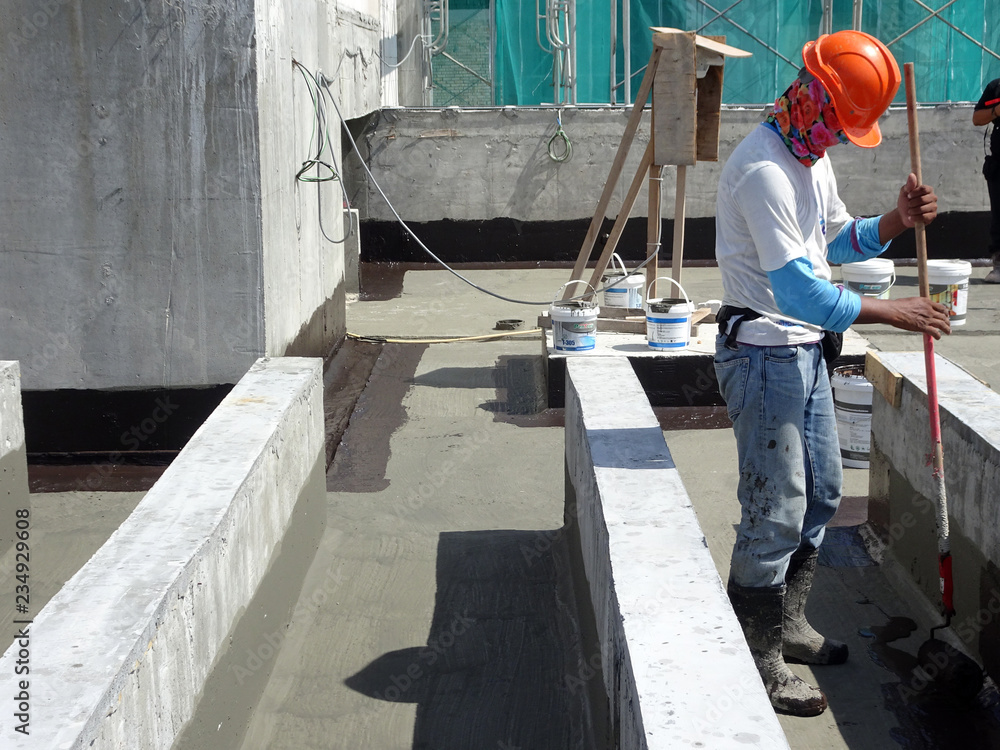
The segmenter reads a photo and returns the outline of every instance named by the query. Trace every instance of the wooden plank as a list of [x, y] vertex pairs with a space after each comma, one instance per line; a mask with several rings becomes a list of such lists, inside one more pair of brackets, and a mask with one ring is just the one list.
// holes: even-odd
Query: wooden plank
[[[749, 57], [753, 53], [730, 46], [724, 43], [725, 37], [710, 35], [705, 36], [695, 35], [695, 42], [697, 46], [724, 56], [733, 57]], [[651, 27], [653, 33], [653, 42], [654, 46], [662, 45], [667, 37], [679, 33], [689, 33], [672, 27]]]
[[[649, 169], [647, 228], [647, 244], [646, 255], [648, 256], [659, 249], [661, 229], [661, 204], [662, 166], [653, 163]], [[656, 286], [655, 281], [658, 271], [658, 257], [654, 257], [645, 267], [645, 282], [642, 296], [644, 300], [649, 296], [656, 297]]]
[[[661, 48], [654, 46], [643, 78], [636, 96], [634, 104], [609, 174], [571, 275], [570, 280], [582, 279], [612, 196], [616, 187], [641, 119], [646, 100], [652, 87], [661, 54]], [[564, 292], [563, 300], [573, 296], [572, 286], [568, 286]]]
[[[647, 171], [652, 162], [654, 145], [651, 139], [644, 153], [641, 161], [611, 232], [591, 277], [590, 283], [593, 288], [597, 289], [602, 276], [622, 234], [641, 187], [647, 175]], [[588, 299], [593, 295], [589, 292]]]
[[697, 112], [696, 157], [698, 161], [719, 161], [719, 143], [721, 120], [721, 106], [723, 79], [723, 65], [711, 65], [703, 78], [697, 78]]
[[901, 403], [902, 381], [901, 374], [890, 369], [875, 351], [867, 350], [865, 361], [865, 377], [893, 408], [899, 408]]
[[664, 35], [662, 46], [663, 52], [653, 84], [652, 137], [655, 144], [654, 163], [668, 165], [694, 165], [696, 161], [696, 103], [697, 77], [694, 32]]
[[681, 279], [683, 255], [685, 222], [686, 218], [686, 166], [677, 166], [677, 179], [675, 199], [674, 226], [671, 265], [671, 277], [679, 284], [683, 283]]

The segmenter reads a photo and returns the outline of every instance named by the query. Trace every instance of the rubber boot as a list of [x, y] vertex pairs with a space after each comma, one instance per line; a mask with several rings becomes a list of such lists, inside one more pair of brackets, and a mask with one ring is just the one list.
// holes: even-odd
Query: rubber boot
[[790, 671], [781, 654], [784, 587], [764, 588], [743, 588], [730, 581], [728, 587], [729, 597], [742, 628], [753, 658], [772, 705], [776, 709], [795, 716], [816, 716], [827, 708], [827, 700], [822, 691], [799, 678]]
[[786, 575], [786, 589], [784, 601], [782, 650], [786, 659], [813, 665], [831, 665], [844, 663], [848, 657], [848, 647], [845, 643], [824, 637], [809, 624], [805, 616], [806, 602], [812, 587], [819, 551], [813, 551], [807, 555], [792, 557]]

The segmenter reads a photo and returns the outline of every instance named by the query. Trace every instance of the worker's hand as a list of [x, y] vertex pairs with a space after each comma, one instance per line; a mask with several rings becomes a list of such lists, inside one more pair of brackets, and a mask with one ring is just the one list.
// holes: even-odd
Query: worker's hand
[[943, 334], [951, 334], [950, 320], [948, 308], [942, 304], [923, 297], [910, 297], [891, 301], [896, 306], [895, 319], [891, 324], [895, 327], [906, 330], [929, 334], [939, 340]]
[[923, 297], [912, 297], [889, 300], [885, 300], [872, 297], [861, 296], [861, 310], [855, 322], [860, 323], [879, 323], [888, 324], [900, 329], [928, 334], [939, 340], [943, 334], [951, 334], [951, 329], [948, 309], [942, 304]]
[[902, 222], [907, 227], [912, 227], [919, 221], [926, 225], [931, 223], [937, 217], [937, 197], [932, 188], [925, 184], [918, 184], [915, 174], [911, 173], [907, 178], [905, 185], [900, 189], [897, 201], [897, 211]]

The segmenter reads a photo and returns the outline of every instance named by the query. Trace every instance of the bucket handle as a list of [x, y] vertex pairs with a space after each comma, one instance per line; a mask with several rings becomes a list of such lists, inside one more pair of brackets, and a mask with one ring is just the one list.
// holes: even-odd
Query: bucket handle
[[622, 259], [616, 251], [612, 256], [613, 260], [617, 260], [618, 264], [620, 267], [623, 275], [622, 278], [623, 280], [628, 278], [629, 274]]
[[684, 297], [685, 301], [688, 305], [690, 310], [691, 303], [690, 299], [679, 282], [668, 276], [658, 276], [651, 281], [647, 287], [646, 292], [646, 298], [644, 301], [644, 307], [648, 312], [649, 296], [652, 287], [655, 282], [661, 279], [667, 280], [676, 285]]
[[575, 279], [567, 282], [561, 285], [557, 290], [555, 295], [552, 300], [552, 304], [556, 302], [559, 295], [562, 291], [564, 289], [571, 284], [584, 284], [589, 287], [596, 295], [596, 289], [588, 282], [579, 279]]

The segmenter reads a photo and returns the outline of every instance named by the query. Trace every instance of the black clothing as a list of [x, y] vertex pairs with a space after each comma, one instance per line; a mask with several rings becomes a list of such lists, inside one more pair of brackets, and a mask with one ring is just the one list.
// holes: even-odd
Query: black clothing
[[[990, 247], [991, 258], [995, 268], [1000, 268], [1000, 130], [997, 126], [999, 118], [994, 118], [989, 127], [989, 147], [984, 159], [983, 174], [987, 182], [991, 208]], [[1000, 103], [1000, 77], [987, 84], [981, 97], [975, 106], [975, 110], [990, 109]]]

